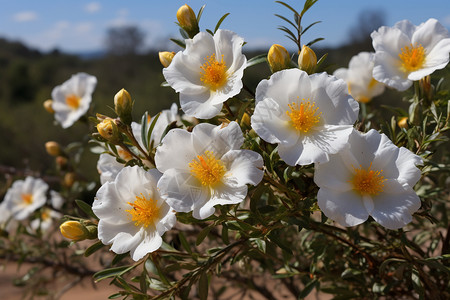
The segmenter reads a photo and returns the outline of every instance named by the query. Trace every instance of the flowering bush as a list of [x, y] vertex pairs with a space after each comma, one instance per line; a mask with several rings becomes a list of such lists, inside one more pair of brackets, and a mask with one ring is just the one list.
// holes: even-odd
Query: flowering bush
[[[310, 28], [301, 26], [302, 17], [317, 0], [306, 0], [301, 12], [281, 1], [276, 1], [295, 15], [293, 20], [277, 15], [294, 28], [281, 27], [299, 50], [292, 57], [282, 45], [273, 45], [267, 54], [248, 58], [243, 54], [244, 40], [236, 33], [218, 28], [227, 15], [220, 19], [214, 30], [199, 31], [203, 6], [197, 14], [186, 4], [176, 13], [183, 40], [173, 39], [184, 51], [160, 53], [166, 88], [173, 88], [179, 95], [181, 112], [176, 104], [151, 118], [146, 111], [138, 122], [132, 118], [133, 101], [129, 92], [122, 88], [114, 98], [115, 115], [89, 117], [94, 125], [89, 148], [98, 155], [99, 186], [81, 181], [71, 164], [71, 153], [56, 143], [47, 143], [47, 150], [64, 169], [62, 190], [58, 194], [41, 179], [31, 177], [13, 182], [0, 206], [1, 255], [14, 260], [34, 263], [39, 266], [22, 279], [23, 284], [32, 282], [36, 291], [40, 288], [37, 274], [47, 267], [81, 277], [92, 275], [95, 281], [110, 280], [118, 289], [110, 298], [157, 299], [230, 298], [228, 290], [270, 299], [303, 299], [313, 291], [331, 294], [337, 299], [449, 299], [450, 233], [448, 223], [449, 192], [448, 187], [449, 166], [448, 135], [450, 112], [449, 90], [442, 89], [442, 82], [430, 77], [435, 70], [445, 68], [449, 63], [450, 35], [434, 18], [418, 26], [404, 20], [391, 27], [382, 27], [372, 33], [374, 53], [363, 52], [351, 59], [348, 69], [338, 69], [333, 76], [326, 72], [326, 54], [318, 60], [310, 46], [321, 39], [305, 44], [301, 41], [302, 34]], [[52, 92], [53, 103], [46, 105], [62, 128], [69, 127], [88, 110], [97, 78], [80, 72]], [[373, 103], [386, 87], [405, 92], [405, 97], [387, 107], [393, 114], [390, 122], [384, 122]], [[272, 76], [260, 79], [256, 87], [246, 86], [245, 71], [259, 63], [268, 63]], [[90, 203], [76, 199], [86, 190], [96, 194]], [[60, 219], [59, 228], [64, 239], [55, 232], [51, 219]], [[94, 268], [82, 255], [93, 257], [100, 265]], [[408, 112], [400, 108], [401, 103], [409, 105]]]

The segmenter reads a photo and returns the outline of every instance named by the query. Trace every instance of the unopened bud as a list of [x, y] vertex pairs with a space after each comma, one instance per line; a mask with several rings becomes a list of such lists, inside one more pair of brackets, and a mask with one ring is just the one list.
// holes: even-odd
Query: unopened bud
[[122, 141], [122, 137], [116, 124], [113, 119], [109, 118], [107, 118], [100, 122], [96, 127], [98, 131], [98, 132], [103, 138], [107, 140], [113, 144], [117, 144], [121, 142]]
[[57, 165], [60, 167], [63, 167], [67, 165], [68, 159], [66, 157], [62, 156], [57, 156], [55, 160]]
[[431, 79], [430, 75], [423, 77], [419, 82], [421, 88], [424, 96], [426, 100], [431, 100], [433, 96], [433, 88], [431, 84]]
[[72, 240], [73, 241], [81, 241], [87, 239], [95, 239], [97, 236], [97, 230], [94, 225], [87, 226], [77, 221], [67, 221], [60, 225], [60, 230], [62, 235], [68, 239]]
[[304, 44], [301, 51], [299, 54], [298, 61], [298, 65], [300, 69], [310, 74], [314, 72], [317, 64], [317, 57], [315, 53], [312, 49], [305, 45]]
[[132, 114], [133, 103], [130, 95], [125, 89], [121, 89], [115, 96], [114, 98], [115, 110], [117, 114], [124, 124], [130, 125], [132, 121], [132, 117], [131, 112]]
[[165, 51], [163, 52], [159, 52], [159, 58], [162, 65], [166, 68], [169, 66], [172, 61], [173, 57], [175, 56], [175, 52], [171, 52]]
[[404, 129], [408, 128], [408, 117], [402, 117], [397, 123], [397, 125], [401, 128], [406, 128]]
[[197, 19], [195, 14], [191, 7], [186, 4], [179, 8], [176, 15], [177, 17], [178, 22], [182, 29], [184, 29], [191, 39], [192, 38], [199, 32], [199, 27]]
[[291, 59], [289, 54], [287, 50], [282, 46], [277, 44], [273, 44], [269, 50], [267, 58], [270, 68], [273, 74], [274, 73], [289, 68], [291, 63]]
[[251, 123], [250, 116], [245, 112], [242, 117], [240, 122], [240, 126], [243, 127], [249, 127], [252, 125], [250, 125]]
[[57, 142], [53, 141], [50, 141], [45, 143], [45, 147], [48, 154], [52, 156], [57, 156], [61, 154], [61, 148], [59, 144]]
[[72, 172], [68, 172], [70, 173], [66, 173], [64, 177], [64, 184], [65, 186], [70, 188], [75, 182], [76, 178], [76, 174]]
[[52, 104], [53, 104], [53, 100], [49, 99], [45, 101], [44, 101], [43, 105], [46, 111], [52, 114], [56, 113], [55, 112], [53, 109]]

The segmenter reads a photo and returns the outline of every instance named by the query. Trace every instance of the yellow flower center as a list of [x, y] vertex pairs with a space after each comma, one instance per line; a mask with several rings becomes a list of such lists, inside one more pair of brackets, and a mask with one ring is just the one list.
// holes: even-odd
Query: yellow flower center
[[76, 109], [80, 106], [81, 98], [74, 94], [71, 94], [66, 96], [66, 104], [72, 109]]
[[24, 204], [28, 205], [32, 204], [33, 200], [33, 195], [31, 194], [22, 194], [21, 196]]
[[213, 91], [217, 90], [224, 86], [227, 81], [228, 76], [226, 70], [227, 72], [227, 67], [222, 56], [220, 63], [216, 58], [215, 54], [212, 55], [205, 58], [206, 62], [201, 66], [201, 70], [200, 74], [201, 74], [200, 80]]
[[157, 201], [150, 198], [146, 199], [144, 195], [141, 192], [141, 197], [136, 196], [136, 201], [132, 202], [134, 203], [128, 202], [128, 204], [133, 207], [126, 211], [131, 215], [132, 219], [135, 223], [135, 226], [143, 226], [146, 228], [150, 225], [155, 226], [156, 221], [159, 219], [159, 213], [160, 215], [159, 207], [157, 207]]
[[320, 120], [321, 113], [318, 107], [316, 107], [314, 101], [312, 104], [308, 101], [309, 102], [303, 102], [299, 104], [294, 102], [288, 105], [290, 109], [285, 113], [291, 118], [291, 124], [295, 129], [304, 133], [308, 133]]
[[360, 193], [362, 195], [377, 195], [383, 191], [384, 183], [387, 180], [381, 175], [383, 170], [379, 171], [371, 170], [372, 164], [366, 170], [360, 165], [360, 169], [354, 168], [355, 174], [351, 182], [353, 185], [353, 189]]
[[190, 170], [193, 176], [197, 178], [201, 183], [202, 185], [209, 186], [213, 186], [219, 183], [222, 179], [226, 171], [226, 169], [222, 161], [218, 159], [217, 160], [212, 151], [205, 151], [204, 155], [197, 155], [196, 159], [194, 158], [191, 163], [189, 163]]
[[407, 72], [411, 72], [415, 71], [419, 69], [424, 65], [425, 59], [425, 50], [422, 45], [414, 46], [411, 43], [410, 46], [406, 46], [403, 48], [401, 48], [401, 52], [399, 55], [399, 57], [401, 61], [401, 65], [400, 67], [402, 71]]

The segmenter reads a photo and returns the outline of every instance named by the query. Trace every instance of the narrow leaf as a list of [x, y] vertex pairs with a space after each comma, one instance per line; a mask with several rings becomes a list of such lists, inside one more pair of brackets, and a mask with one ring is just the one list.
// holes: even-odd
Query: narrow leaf
[[84, 256], [87, 257], [91, 255], [102, 248], [104, 246], [105, 246], [100, 240], [85, 250]]
[[283, 20], [288, 23], [292, 26], [297, 30], [298, 30], [298, 28], [296, 24], [295, 24], [291, 21], [285, 17], [277, 14], [275, 14], [275, 16]]
[[197, 23], [201, 22], [200, 21], [200, 17], [201, 18], [203, 12], [206, 5], [206, 4], [204, 5], [200, 8], [196, 18], [197, 18]]
[[297, 35], [295, 34], [286, 27], [284, 26], [279, 26], [278, 29], [286, 33], [290, 36], [295, 40], [297, 39]]
[[122, 266], [120, 267], [111, 268], [103, 270], [102, 270], [98, 272], [93, 275], [93, 279], [97, 282], [104, 279], [122, 275], [131, 270], [134, 269], [135, 266]]
[[314, 39], [314, 40], [309, 42], [307, 45], [309, 47], [314, 44], [322, 40], [324, 40], [324, 38], [318, 38]]
[[248, 60], [247, 63], [247, 68], [251, 66], [256, 65], [263, 62], [267, 62], [267, 54], [262, 54], [255, 56]]
[[192, 251], [188, 242], [186, 238], [182, 232], [180, 231], [178, 234], [178, 236], [180, 240], [181, 244], [185, 250], [189, 253], [192, 253]]
[[321, 21], [317, 21], [309, 25], [304, 29], [303, 29], [301, 33], [302, 35], [309, 29], [314, 25], [320, 23], [321, 23]]
[[198, 288], [199, 296], [200, 300], [206, 300], [208, 296], [208, 278], [206, 273], [205, 272], [201, 274], [199, 281]]
[[230, 13], [227, 13], [221, 17], [216, 25], [215, 30], [214, 28], [214, 33], [218, 30], [221, 24], [224, 20]]
[[170, 40], [179, 46], [183, 48], [186, 48], [185, 42], [177, 39], [171, 38]]
[[308, 10], [313, 6], [311, 5], [313, 5], [319, 0], [308, 0], [306, 1], [305, 2], [304, 7], [300, 15], [303, 16], [307, 11]]
[[77, 205], [83, 212], [89, 216], [98, 220], [98, 219], [94, 212], [93, 211], [91, 206], [85, 202], [77, 199], [75, 201]]
[[275, 2], [280, 4], [286, 7], [291, 10], [294, 14], [299, 15], [299, 14], [296, 10], [286, 3], [282, 1], [275, 1]]
[[[147, 133], [147, 140], [150, 145], [151, 137], [151, 135], [158, 119], [160, 117], [161, 113], [158, 113], [151, 121], [150, 127]], [[149, 148], [150, 146], [149, 144]], [[159, 141], [158, 142], [159, 144]]]
[[201, 243], [206, 237], [209, 233], [213, 226], [212, 225], [208, 225], [210, 226], [205, 227], [199, 234], [197, 238], [196, 243], [197, 246], [201, 244]]
[[147, 151], [149, 148], [147, 136], [148, 122], [147, 123], [148, 117], [148, 112], [146, 111], [142, 117], [141, 122], [141, 134], [142, 142]]

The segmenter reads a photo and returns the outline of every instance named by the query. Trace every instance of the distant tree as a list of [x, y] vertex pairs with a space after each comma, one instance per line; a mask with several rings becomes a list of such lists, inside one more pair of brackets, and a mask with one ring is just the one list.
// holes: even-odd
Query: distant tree
[[105, 41], [105, 45], [107, 53], [113, 55], [131, 55], [136, 54], [142, 49], [144, 45], [145, 33], [140, 29], [136, 26], [123, 26], [119, 27], [113, 27], [108, 29]]
[[371, 41], [370, 35], [373, 31], [378, 29], [380, 26], [385, 25], [386, 21], [386, 13], [381, 10], [375, 10], [372, 9], [368, 10], [364, 10], [359, 13], [357, 21], [349, 30], [349, 44], [363, 44]]

